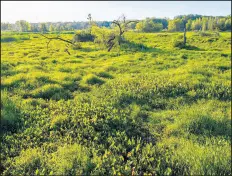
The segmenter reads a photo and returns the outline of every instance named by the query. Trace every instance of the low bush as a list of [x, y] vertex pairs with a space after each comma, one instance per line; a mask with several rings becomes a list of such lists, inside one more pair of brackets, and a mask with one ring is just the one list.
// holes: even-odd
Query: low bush
[[180, 40], [175, 40], [173, 43], [173, 47], [180, 48], [181, 49], [185, 47], [184, 42]]
[[203, 37], [219, 37], [220, 36], [219, 32], [209, 32], [199, 31], [199, 33], [198, 31], [196, 35]]
[[1, 36], [1, 42], [12, 42], [17, 41], [28, 40], [31, 38], [28, 36], [23, 35], [25, 36]]
[[208, 32], [199, 32], [199, 34], [201, 37], [208, 36], [213, 36], [213, 34]]
[[76, 42], [93, 42], [95, 38], [94, 35], [91, 34], [91, 33], [84, 31], [80, 31], [82, 32], [78, 32], [74, 37], [73, 40]]
[[18, 41], [18, 38], [16, 37], [5, 36], [1, 36], [1, 42], [9, 42]]

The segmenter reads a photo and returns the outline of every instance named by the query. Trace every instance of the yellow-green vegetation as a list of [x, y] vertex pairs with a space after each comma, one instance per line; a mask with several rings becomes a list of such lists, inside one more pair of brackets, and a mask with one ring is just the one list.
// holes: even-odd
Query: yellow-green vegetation
[[[80, 48], [68, 48], [70, 55], [66, 51], [65, 43], [52, 40], [47, 50], [46, 39], [38, 34], [3, 33], [1, 37], [1, 134], [2, 141], [1, 148], [1, 160], [0, 173], [6, 175], [132, 175], [132, 169], [135, 175], [231, 175], [231, 50], [231, 32], [215, 33], [187, 32], [187, 47], [180, 48], [177, 42], [182, 40], [183, 33], [141, 33], [129, 32], [124, 35], [127, 42], [109, 52], [96, 42], [82, 42]], [[61, 34], [64, 39], [72, 39], [73, 34]], [[52, 36], [57, 34], [48, 34]]]

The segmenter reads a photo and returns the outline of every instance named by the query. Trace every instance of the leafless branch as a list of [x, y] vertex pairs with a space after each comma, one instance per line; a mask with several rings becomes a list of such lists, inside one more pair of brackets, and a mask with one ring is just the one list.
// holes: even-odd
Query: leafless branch
[[72, 41], [64, 39], [58, 36], [59, 37], [48, 37], [42, 34], [39, 34], [42, 36], [51, 41], [52, 40], [60, 40], [67, 43], [74, 45], [75, 45]]
[[[51, 41], [54, 40], [59, 40], [67, 43], [66, 47], [68, 47], [69, 43], [70, 44], [74, 46], [76, 46], [76, 44], [72, 41], [61, 38], [59, 34], [57, 37], [49, 37], [43, 34], [39, 34], [42, 36], [47, 39], [48, 39], [47, 44], [47, 51], [48, 53], [48, 48]], [[66, 52], [70, 55], [70, 53], [67, 48], [65, 51]]]

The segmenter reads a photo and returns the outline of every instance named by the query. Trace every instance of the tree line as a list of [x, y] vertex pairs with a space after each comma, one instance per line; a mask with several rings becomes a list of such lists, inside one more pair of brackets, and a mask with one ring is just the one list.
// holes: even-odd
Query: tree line
[[[173, 32], [184, 31], [185, 27], [187, 31], [231, 31], [231, 15], [225, 16], [207, 16], [195, 15], [191, 14], [189, 15], [180, 15], [173, 18], [175, 19], [161, 18], [148, 18], [141, 20], [137, 23], [133, 22], [128, 25], [129, 29], [141, 32], [153, 32], [168, 31]], [[43, 32], [64, 31], [71, 31], [89, 28], [89, 22], [59, 22], [53, 23], [49, 22], [43, 23], [30, 23], [24, 20], [20, 20], [13, 24], [7, 23], [1, 23], [1, 30], [4, 31], [8, 30], [9, 31], [32, 32]], [[113, 21], [95, 21], [96, 25], [100, 27], [112, 28], [116, 27]], [[186, 21], [182, 19], [188, 20]]]
[[[72, 31], [76, 30], [85, 29], [89, 28], [89, 22], [55, 22], [37, 23], [30, 23], [24, 20], [19, 20], [21, 21], [17, 21], [13, 24], [9, 23], [1, 23], [1, 30], [4, 31], [8, 30], [9, 31], [29, 32], [44, 32], [63, 31]], [[96, 24], [101, 27], [105, 27], [109, 28], [112, 22], [108, 21], [97, 21]]]

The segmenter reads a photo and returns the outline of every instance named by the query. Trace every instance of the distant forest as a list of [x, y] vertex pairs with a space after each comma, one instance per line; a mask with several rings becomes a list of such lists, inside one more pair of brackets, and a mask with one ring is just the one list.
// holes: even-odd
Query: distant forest
[[[176, 32], [184, 30], [184, 21], [183, 19], [187, 20], [186, 29], [189, 31], [231, 31], [231, 15], [225, 16], [209, 16], [195, 15], [192, 14], [188, 15], [180, 15], [173, 18], [175, 19], [161, 18], [148, 18], [141, 20], [137, 23], [130, 23], [129, 28], [132, 30], [143, 32], [156, 32], [165, 31]], [[9, 23], [1, 23], [1, 31], [7, 31], [30, 32], [46, 32], [65, 31], [69, 31], [80, 30], [88, 28], [90, 24], [88, 21], [82, 22], [57, 22], [35, 23], [30, 23], [24, 20], [20, 20], [13, 24]], [[94, 21], [99, 27], [114, 28], [112, 21]]]

